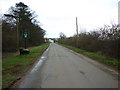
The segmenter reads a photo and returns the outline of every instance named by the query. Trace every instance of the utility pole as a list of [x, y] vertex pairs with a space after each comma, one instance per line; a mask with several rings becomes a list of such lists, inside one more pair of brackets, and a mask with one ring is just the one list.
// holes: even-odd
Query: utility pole
[[79, 40], [78, 36], [79, 38], [78, 29], [78, 25], [77, 16], [76, 19], [76, 31], [77, 35], [76, 40], [76, 45], [78, 48], [78, 38]]
[[118, 3], [118, 23], [120, 26], [120, 0]]
[[77, 16], [76, 19], [76, 27], [77, 37], [79, 37], [78, 32], [78, 25]]

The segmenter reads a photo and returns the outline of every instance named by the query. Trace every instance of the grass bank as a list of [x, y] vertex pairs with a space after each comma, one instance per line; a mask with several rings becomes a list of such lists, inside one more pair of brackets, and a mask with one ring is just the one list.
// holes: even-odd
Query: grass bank
[[92, 59], [105, 64], [109, 65], [113, 67], [118, 68], [120, 69], [120, 59], [115, 59], [108, 57], [95, 53], [86, 51], [79, 48], [76, 48], [71, 46], [60, 44], [58, 45], [61, 45], [72, 50], [76, 52], [84, 55], [88, 57], [92, 58]]
[[2, 88], [8, 88], [13, 84], [19, 79], [20, 79], [23, 74], [24, 73], [29, 69], [40, 56], [46, 49], [49, 45], [50, 44], [43, 44], [43, 45], [35, 47], [30, 50], [30, 54], [25, 55], [21, 55], [13, 56], [7, 59], [2, 62]]

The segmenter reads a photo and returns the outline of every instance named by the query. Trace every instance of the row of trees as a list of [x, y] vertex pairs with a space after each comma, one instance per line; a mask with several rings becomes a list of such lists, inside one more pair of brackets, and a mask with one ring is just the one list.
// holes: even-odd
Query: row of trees
[[[37, 15], [31, 10], [30, 10], [28, 6], [21, 2], [17, 3], [16, 3], [15, 7], [11, 7], [8, 14], [12, 16], [15, 16], [13, 17], [9, 17], [3, 16], [2, 27], [2, 42], [3, 40], [2, 44], [3, 44], [2, 46], [3, 52], [14, 51], [18, 50], [17, 49], [17, 34], [19, 34], [18, 38], [19, 42], [19, 48], [25, 46], [25, 42], [27, 43], [27, 47], [38, 45], [42, 44], [44, 41], [45, 30], [44, 30], [40, 27], [39, 23], [36, 19]], [[28, 35], [27, 39], [24, 38], [24, 34], [26, 31]], [[17, 18], [18, 20], [19, 18], [18, 22], [19, 21], [17, 24]], [[17, 31], [18, 28], [18, 33]]]
[[120, 52], [119, 54], [120, 50], [120, 26], [115, 24], [114, 25], [108, 26], [104, 26], [104, 27], [97, 30], [96, 30], [89, 32], [84, 32], [79, 34], [79, 36], [78, 38], [75, 34], [73, 37], [66, 38], [66, 37], [62, 32], [60, 35], [59, 43], [65, 44], [73, 46], [89, 51], [94, 52], [108, 56], [115, 58], [120, 58]]

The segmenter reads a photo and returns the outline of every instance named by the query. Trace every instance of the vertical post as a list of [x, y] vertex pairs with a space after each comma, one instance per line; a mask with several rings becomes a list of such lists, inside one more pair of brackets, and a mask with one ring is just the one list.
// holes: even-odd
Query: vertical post
[[17, 16], [16, 20], [17, 24], [17, 34], [16, 32], [17, 40], [17, 49], [19, 49], [19, 18]]
[[2, 69], [3, 71], [2, 66], [2, 19], [0, 19], [0, 65], [1, 63], [0, 70], [0, 81], [1, 79], [0, 84], [0, 89], [2, 90]]
[[79, 37], [78, 32], [78, 27], [77, 16], [76, 19], [76, 27], [77, 37]]
[[120, 0], [118, 3], [118, 24], [120, 24]]
[[28, 33], [26, 29], [24, 32], [24, 38], [25, 50], [27, 47], [27, 43]]
[[27, 48], [26, 43], [27, 42], [25, 37], [24, 41], [25, 39], [25, 50]]
[[76, 45], [78, 48], [78, 38], [79, 36], [78, 31], [78, 27], [77, 16], [76, 19], [76, 30], [77, 36], [76, 41]]

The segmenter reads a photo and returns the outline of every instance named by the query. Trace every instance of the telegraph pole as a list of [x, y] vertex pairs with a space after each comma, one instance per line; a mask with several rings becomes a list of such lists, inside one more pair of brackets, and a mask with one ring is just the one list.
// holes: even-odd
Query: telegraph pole
[[118, 25], [120, 25], [120, 0], [118, 3]]
[[79, 40], [78, 36], [79, 38], [78, 29], [78, 25], [77, 16], [76, 19], [76, 30], [77, 36], [76, 41], [76, 45], [78, 48], [78, 38]]
[[78, 32], [78, 25], [77, 16], [76, 19], [76, 29], [77, 37], [79, 37]]

